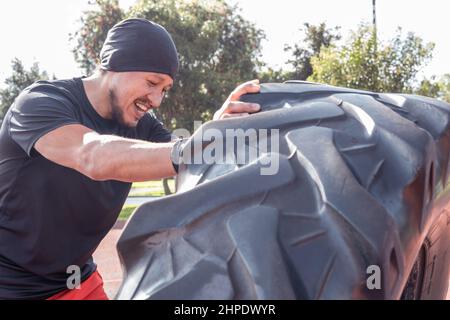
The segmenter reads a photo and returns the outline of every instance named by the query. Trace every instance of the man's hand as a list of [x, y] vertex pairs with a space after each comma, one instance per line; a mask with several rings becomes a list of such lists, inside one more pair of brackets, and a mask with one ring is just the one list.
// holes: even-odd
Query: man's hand
[[215, 120], [233, 117], [245, 116], [260, 110], [260, 105], [253, 103], [248, 103], [239, 101], [240, 97], [245, 94], [250, 93], [256, 93], [260, 91], [259, 80], [251, 80], [253, 81], [246, 82], [240, 85], [235, 89], [233, 91], [219, 110], [215, 112], [213, 120]]

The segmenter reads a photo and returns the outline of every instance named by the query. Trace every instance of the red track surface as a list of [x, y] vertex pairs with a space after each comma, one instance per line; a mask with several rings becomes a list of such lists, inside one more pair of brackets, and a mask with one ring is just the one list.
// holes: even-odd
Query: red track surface
[[110, 299], [113, 299], [119, 288], [122, 280], [122, 272], [116, 248], [116, 245], [122, 231], [121, 229], [112, 229], [102, 241], [94, 254], [94, 259], [98, 266], [98, 270], [102, 276], [104, 281], [104, 286], [106, 293]]

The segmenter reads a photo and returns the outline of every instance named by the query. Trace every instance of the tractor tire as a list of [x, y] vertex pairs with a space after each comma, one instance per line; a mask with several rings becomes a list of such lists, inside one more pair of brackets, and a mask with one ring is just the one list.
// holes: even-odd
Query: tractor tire
[[[242, 164], [181, 164], [177, 184], [177, 193], [142, 205], [137, 208], [122, 234], [117, 246], [124, 271], [124, 280], [116, 299], [442, 299], [446, 297], [449, 279], [450, 209], [449, 161], [450, 149], [450, 105], [435, 99], [412, 95], [376, 93], [304, 82], [288, 82], [283, 84], [262, 84], [260, 93], [244, 95], [241, 100], [260, 103], [262, 111], [247, 117], [226, 119], [207, 123], [194, 133], [186, 147], [199, 143], [203, 151], [211, 140], [203, 135], [206, 130], [214, 129], [225, 134], [227, 129], [279, 129], [279, 144], [275, 153], [270, 137], [257, 136], [269, 144], [269, 150], [259, 153], [257, 160]], [[271, 156], [279, 157], [278, 172], [273, 175], [262, 175], [261, 170]], [[247, 142], [236, 145], [231, 152], [249, 154], [251, 147]]]

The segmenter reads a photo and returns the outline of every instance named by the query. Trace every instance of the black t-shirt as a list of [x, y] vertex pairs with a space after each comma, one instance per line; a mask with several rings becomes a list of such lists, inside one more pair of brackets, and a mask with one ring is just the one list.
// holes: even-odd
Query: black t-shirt
[[117, 181], [94, 181], [76, 171], [47, 160], [33, 148], [36, 141], [45, 134], [59, 127], [70, 124], [81, 124], [101, 134], [108, 134], [156, 142], [166, 142], [171, 140], [171, 135], [154, 116], [147, 114], [140, 120], [136, 128], [126, 128], [113, 121], [102, 118], [91, 105], [84, 90], [81, 77], [68, 80], [41, 81], [34, 84], [23, 91], [6, 114], [0, 130], [0, 299], [39, 299], [46, 298], [62, 290], [67, 289], [66, 282], [71, 273], [66, 273], [68, 266], [77, 264], [81, 269], [81, 281], [85, 279], [95, 271], [96, 266], [92, 259], [92, 254], [102, 239], [114, 224], [129, 192], [131, 184]]

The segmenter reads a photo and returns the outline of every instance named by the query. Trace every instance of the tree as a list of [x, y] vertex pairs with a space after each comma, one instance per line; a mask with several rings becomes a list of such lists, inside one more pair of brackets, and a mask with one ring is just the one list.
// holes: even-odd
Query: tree
[[414, 93], [417, 94], [430, 97], [435, 98], [441, 99], [450, 103], [450, 74], [446, 74], [439, 78], [434, 76], [429, 79], [426, 78], [422, 80], [419, 87]]
[[425, 78], [421, 81], [419, 86], [415, 91], [414, 93], [420, 95], [434, 98], [438, 98], [440, 94], [441, 90], [441, 86], [439, 82], [435, 81], [435, 77], [431, 77], [431, 79]]
[[439, 97], [445, 101], [449, 102], [450, 104], [450, 74], [446, 74], [440, 79], [439, 84], [440, 89], [439, 93]]
[[348, 42], [341, 47], [331, 46], [322, 50], [318, 56], [312, 58], [313, 74], [308, 78], [312, 81], [322, 82], [335, 85], [382, 92], [412, 92], [418, 71], [431, 59], [434, 43], [424, 43], [422, 39], [409, 32], [406, 36], [401, 35], [403, 31], [399, 28], [395, 37], [385, 44], [378, 42], [373, 33], [373, 28], [362, 24], [357, 31], [353, 32]]
[[5, 89], [0, 90], [0, 119], [4, 119], [3, 118], [7, 111], [21, 91], [30, 85], [39, 80], [48, 80], [49, 78], [47, 72], [41, 71], [37, 62], [36, 62], [31, 66], [30, 70], [26, 70], [22, 62], [18, 58], [12, 59], [12, 75], [5, 80], [5, 84], [7, 85]]
[[322, 23], [316, 26], [305, 22], [303, 30], [306, 36], [301, 41], [293, 46], [287, 45], [285, 46], [284, 51], [292, 53], [292, 58], [286, 62], [294, 67], [294, 71], [288, 75], [291, 79], [306, 80], [313, 72], [311, 62], [311, 58], [319, 55], [323, 47], [327, 48], [341, 38], [339, 31], [340, 27], [331, 28], [327, 28], [326, 24]]
[[[185, 128], [192, 131], [194, 120], [210, 120], [214, 112], [223, 102], [232, 89], [239, 83], [257, 77], [257, 71], [262, 64], [259, 59], [260, 55], [260, 43], [264, 36], [263, 32], [241, 16], [238, 8], [229, 6], [224, 0], [199, 1], [165, 0], [140, 0], [126, 13], [121, 12], [116, 0], [96, 0], [98, 9], [86, 12], [81, 20], [82, 28], [73, 36], [77, 41], [75, 58], [88, 74], [96, 64], [101, 47], [106, 36], [107, 29], [123, 17], [132, 17], [145, 18], [156, 22], [164, 26], [172, 36], [179, 52], [180, 68], [174, 87], [168, 94], [157, 114], [165, 124], [171, 128]], [[101, 27], [96, 25], [102, 21]]]
[[119, 5], [118, 0], [93, 0], [95, 1], [90, 3], [98, 8], [84, 12], [82, 17], [80, 18], [81, 28], [73, 34], [69, 35], [71, 41], [75, 41], [76, 45], [72, 51], [74, 55], [75, 60], [86, 75], [91, 74], [96, 68], [99, 63], [99, 54], [109, 29], [124, 18], [125, 15]]
[[259, 79], [261, 83], [274, 82], [283, 82], [288, 80], [293, 79], [292, 74], [292, 72], [283, 70], [282, 68], [276, 69], [274, 69], [270, 67], [260, 70], [260, 71], [258, 75], [258, 79]]

